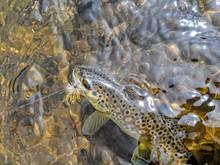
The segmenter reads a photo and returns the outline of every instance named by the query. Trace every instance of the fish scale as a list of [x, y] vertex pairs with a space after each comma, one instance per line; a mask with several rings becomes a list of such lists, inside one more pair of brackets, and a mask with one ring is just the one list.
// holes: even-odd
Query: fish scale
[[[72, 74], [74, 85], [78, 92], [81, 92], [77, 94], [84, 97], [93, 105], [96, 110], [100, 113], [99, 118], [94, 119], [88, 122], [87, 127], [91, 126], [93, 122], [98, 122], [100, 117], [104, 125], [106, 123], [104, 118], [110, 119], [116, 123], [124, 132], [140, 141], [140, 139], [144, 139], [146, 137], [149, 141], [149, 136], [152, 143], [159, 145], [158, 150], [167, 154], [170, 156], [170, 159], [181, 161], [186, 161], [191, 157], [191, 153], [184, 144], [184, 139], [186, 138], [186, 134], [184, 128], [178, 124], [176, 119], [171, 119], [155, 113], [151, 112], [142, 112], [141, 108], [129, 97], [132, 93], [127, 93], [124, 86], [119, 84], [114, 78], [106, 73], [102, 73], [101, 70], [96, 69], [92, 67], [84, 66], [76, 66], [73, 70]], [[92, 130], [85, 127], [84, 130]], [[101, 126], [97, 127], [100, 128]]]

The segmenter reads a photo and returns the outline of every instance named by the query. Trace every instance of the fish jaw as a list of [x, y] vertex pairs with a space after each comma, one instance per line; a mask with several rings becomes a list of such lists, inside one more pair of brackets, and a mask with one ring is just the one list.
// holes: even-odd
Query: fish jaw
[[81, 94], [80, 90], [75, 86], [77, 85], [69, 84], [66, 88], [67, 94], [64, 99], [64, 102], [68, 105], [76, 103], [74, 102], [79, 102], [81, 99]]

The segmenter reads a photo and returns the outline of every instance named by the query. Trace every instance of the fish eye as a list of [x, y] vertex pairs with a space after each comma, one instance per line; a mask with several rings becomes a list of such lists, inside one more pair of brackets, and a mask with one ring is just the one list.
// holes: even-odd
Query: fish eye
[[83, 86], [88, 90], [92, 89], [91, 88], [91, 87], [88, 81], [84, 79], [82, 81]]

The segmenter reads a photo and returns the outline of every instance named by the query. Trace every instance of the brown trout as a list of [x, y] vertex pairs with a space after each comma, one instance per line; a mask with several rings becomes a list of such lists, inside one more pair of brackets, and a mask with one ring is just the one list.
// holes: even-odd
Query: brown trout
[[184, 144], [184, 141], [186, 137], [186, 133], [183, 127], [177, 123], [177, 119], [172, 119], [153, 112], [149, 112], [143, 111], [131, 97], [132, 94], [126, 89], [125, 85], [120, 84], [119, 82], [110, 75], [96, 68], [91, 67], [87, 66], [75, 66], [70, 74], [70, 87], [69, 92], [73, 99], [79, 99], [81, 96], [86, 98], [93, 106], [96, 110], [93, 114], [88, 117], [84, 124], [82, 132], [89, 135], [96, 133], [110, 118], [114, 122], [120, 127], [122, 131], [133, 137], [139, 141], [139, 147], [136, 152], [140, 151], [140, 144], [145, 144], [145, 142], [149, 141], [157, 148], [156, 152], [163, 153], [169, 158], [169, 162], [185, 162], [191, 157], [191, 153]]

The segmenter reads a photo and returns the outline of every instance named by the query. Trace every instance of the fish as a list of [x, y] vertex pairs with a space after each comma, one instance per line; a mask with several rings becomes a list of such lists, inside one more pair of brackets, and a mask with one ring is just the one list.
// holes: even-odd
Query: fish
[[69, 73], [69, 85], [71, 89], [69, 93], [72, 99], [80, 100], [79, 98], [84, 98], [93, 106], [95, 110], [86, 120], [82, 128], [83, 134], [92, 135], [99, 131], [110, 119], [124, 132], [138, 141], [138, 145], [133, 154], [132, 159], [133, 162], [141, 159], [146, 160], [153, 157], [145, 154], [150, 152], [160, 153], [156, 157], [156, 159], [165, 159], [169, 158], [167, 162], [185, 162], [191, 158], [192, 154], [187, 148], [184, 141], [187, 136], [185, 129], [182, 125], [179, 125], [177, 119], [169, 118], [158, 113], [149, 111], [143, 111], [143, 108], [137, 105], [134, 98], [139, 95], [132, 87], [128, 91], [128, 87], [119, 81], [111, 74], [96, 67], [83, 65], [75, 65]]

